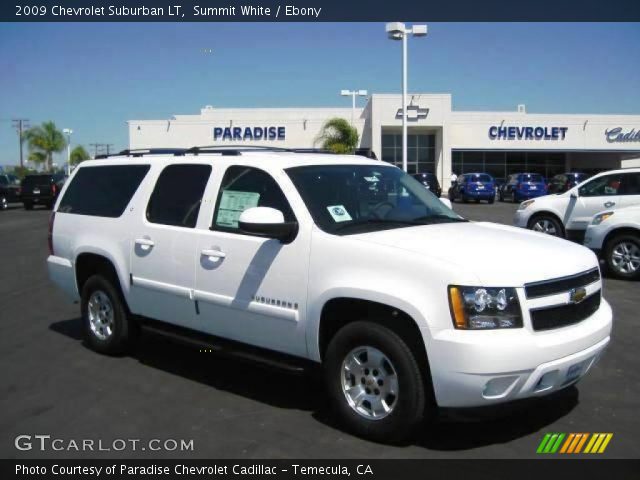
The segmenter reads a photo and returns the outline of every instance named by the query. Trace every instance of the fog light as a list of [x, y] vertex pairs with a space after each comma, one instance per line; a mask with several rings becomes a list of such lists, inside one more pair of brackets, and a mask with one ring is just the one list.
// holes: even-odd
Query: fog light
[[545, 373], [539, 380], [534, 388], [534, 392], [542, 392], [550, 389], [556, 384], [559, 374], [558, 370], [553, 370], [553, 371]]
[[506, 396], [510, 391], [513, 387], [519, 378], [519, 376], [509, 376], [505, 377], [500, 377], [492, 379], [486, 383], [483, 389], [483, 397], [489, 399], [496, 398], [500, 398]]

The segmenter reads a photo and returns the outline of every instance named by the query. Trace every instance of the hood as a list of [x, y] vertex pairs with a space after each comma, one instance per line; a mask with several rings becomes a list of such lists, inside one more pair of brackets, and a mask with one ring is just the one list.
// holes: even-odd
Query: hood
[[[574, 243], [547, 235], [519, 228], [485, 222], [468, 222], [430, 225], [393, 229], [350, 236], [354, 239], [404, 250], [424, 258], [433, 258], [453, 264], [452, 268], [461, 269], [466, 279], [471, 274], [477, 277], [482, 286], [500, 286], [517, 287], [529, 282], [541, 281], [575, 274], [598, 266], [597, 258], [589, 249]], [[423, 264], [416, 257], [416, 265]]]

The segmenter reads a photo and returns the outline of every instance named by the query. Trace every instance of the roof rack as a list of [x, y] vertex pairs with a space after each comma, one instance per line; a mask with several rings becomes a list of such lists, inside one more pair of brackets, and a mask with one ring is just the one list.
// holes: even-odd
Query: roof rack
[[114, 154], [104, 154], [96, 155], [94, 159], [103, 159], [115, 156], [141, 157], [147, 154], [168, 154], [176, 156], [180, 156], [184, 155], [187, 149], [183, 148], [148, 148], [144, 149], [126, 149]]
[[188, 148], [154, 148], [126, 149], [117, 153], [96, 155], [94, 159], [104, 159], [115, 156], [142, 157], [146, 155], [166, 155], [183, 156], [187, 154], [197, 155], [201, 153], [217, 153], [226, 156], [240, 156], [243, 152], [262, 151], [302, 153], [334, 154], [335, 153], [327, 149], [309, 148], [289, 148], [272, 146], [224, 145], [212, 145], [208, 146], [196, 146]]

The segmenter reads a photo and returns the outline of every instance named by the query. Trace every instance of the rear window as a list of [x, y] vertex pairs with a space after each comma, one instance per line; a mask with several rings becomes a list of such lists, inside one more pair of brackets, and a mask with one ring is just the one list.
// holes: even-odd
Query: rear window
[[22, 185], [26, 186], [37, 185], [47, 185], [51, 183], [52, 179], [52, 175], [34, 175], [30, 176], [26, 176], [22, 182]]
[[471, 182], [492, 182], [493, 178], [486, 174], [474, 174], [472, 175], [467, 175], [468, 181]]
[[115, 165], [107, 166], [83, 167], [79, 169], [65, 193], [59, 205], [58, 212], [115, 218], [121, 216], [138, 187], [149, 169], [149, 165]]
[[520, 181], [529, 182], [537, 182], [539, 183], [544, 181], [543, 177], [541, 175], [537, 174], [522, 174], [520, 177]]

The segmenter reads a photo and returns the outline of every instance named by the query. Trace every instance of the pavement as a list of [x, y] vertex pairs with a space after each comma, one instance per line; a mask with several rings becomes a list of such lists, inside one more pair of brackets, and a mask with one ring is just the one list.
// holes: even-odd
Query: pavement
[[[599, 364], [578, 384], [555, 395], [472, 414], [446, 412], [434, 423], [426, 425], [414, 441], [402, 446], [390, 446], [364, 441], [340, 430], [326, 409], [324, 393], [312, 376], [296, 376], [199, 352], [160, 338], [145, 335], [134, 353], [118, 358], [97, 355], [82, 344], [78, 305], [71, 304], [48, 282], [46, 270], [48, 211], [38, 208], [30, 213], [17, 206], [0, 213], [0, 357], [2, 369], [0, 388], [0, 458], [324, 458], [531, 458], [546, 432], [610, 432], [614, 434], [603, 458], [640, 458], [640, 416], [638, 412], [640, 389], [638, 350], [640, 335], [638, 283], [605, 279], [604, 294], [614, 308], [615, 322], [611, 345]], [[110, 448], [116, 439], [140, 439], [142, 446], [152, 439], [193, 441], [193, 451], [155, 451], [127, 448], [121, 451], [77, 451], [68, 447], [70, 440], [80, 442], [84, 439], [100, 440]], [[454, 204], [454, 209], [469, 219], [510, 223], [516, 205], [500, 204]], [[42, 435], [61, 440], [62, 451], [17, 450], [14, 444], [16, 435]], [[526, 268], [526, 263], [543, 259], [495, 259], [491, 261], [513, 262], [517, 268]]]

